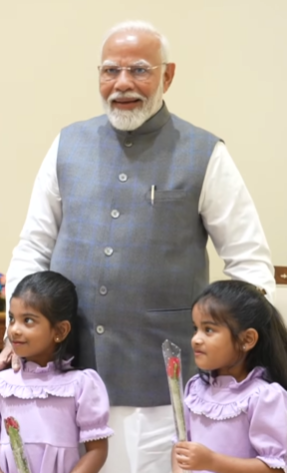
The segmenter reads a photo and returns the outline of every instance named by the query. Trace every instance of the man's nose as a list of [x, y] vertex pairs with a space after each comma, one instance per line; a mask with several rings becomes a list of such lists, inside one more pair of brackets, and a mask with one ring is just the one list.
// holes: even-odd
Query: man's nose
[[130, 90], [133, 90], [135, 87], [134, 81], [129, 72], [130, 71], [125, 70], [121, 70], [119, 73], [119, 77], [118, 75], [115, 85], [115, 89], [120, 91], [123, 92]]

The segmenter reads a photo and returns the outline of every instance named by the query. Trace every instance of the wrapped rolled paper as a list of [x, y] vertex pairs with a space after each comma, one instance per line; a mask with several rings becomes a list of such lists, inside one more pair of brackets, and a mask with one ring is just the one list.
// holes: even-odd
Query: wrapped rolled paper
[[166, 341], [162, 345], [162, 350], [165, 363], [167, 376], [170, 395], [177, 435], [178, 441], [184, 441], [187, 439], [184, 413], [183, 400], [182, 373], [181, 354], [181, 350], [179, 347], [168, 340], [164, 340]]
[[20, 435], [20, 430], [19, 425], [16, 419], [12, 417], [7, 417], [9, 418], [4, 419], [5, 427], [10, 440], [10, 443], [18, 473], [32, 473], [29, 467], [28, 462], [25, 456], [24, 447], [22, 439]]

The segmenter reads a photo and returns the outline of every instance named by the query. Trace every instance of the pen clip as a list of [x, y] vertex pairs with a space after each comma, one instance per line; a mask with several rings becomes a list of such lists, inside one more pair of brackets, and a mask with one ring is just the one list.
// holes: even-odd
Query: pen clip
[[151, 187], [151, 193], [150, 195], [151, 203], [152, 207], [154, 205], [155, 197], [155, 191], [156, 187], [157, 186], [153, 185]]

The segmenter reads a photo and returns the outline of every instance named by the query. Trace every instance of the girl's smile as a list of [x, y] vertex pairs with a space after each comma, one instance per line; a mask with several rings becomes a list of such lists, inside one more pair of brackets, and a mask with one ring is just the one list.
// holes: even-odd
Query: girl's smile
[[28, 361], [32, 361], [44, 367], [48, 362], [52, 360], [56, 345], [55, 339], [56, 335], [56, 332], [47, 318], [37, 310], [30, 306], [23, 300], [21, 298], [13, 297], [10, 304], [9, 318], [8, 335], [10, 341], [13, 347], [15, 354], [22, 358], [26, 358]]
[[203, 351], [195, 350], [194, 350], [194, 356], [197, 357], [202, 355], [206, 355], [205, 354]]

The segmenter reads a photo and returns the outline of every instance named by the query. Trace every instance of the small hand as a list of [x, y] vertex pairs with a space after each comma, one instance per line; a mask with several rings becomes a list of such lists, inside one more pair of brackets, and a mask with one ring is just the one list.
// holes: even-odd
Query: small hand
[[19, 356], [15, 355], [9, 342], [8, 341], [0, 354], [0, 370], [6, 369], [7, 368], [11, 365], [13, 369], [15, 372], [19, 371], [20, 367], [20, 361]]
[[212, 459], [214, 452], [203, 445], [198, 443], [192, 442], [181, 442], [175, 445], [175, 457], [177, 462], [179, 466], [182, 470], [210, 470], [211, 468]]

